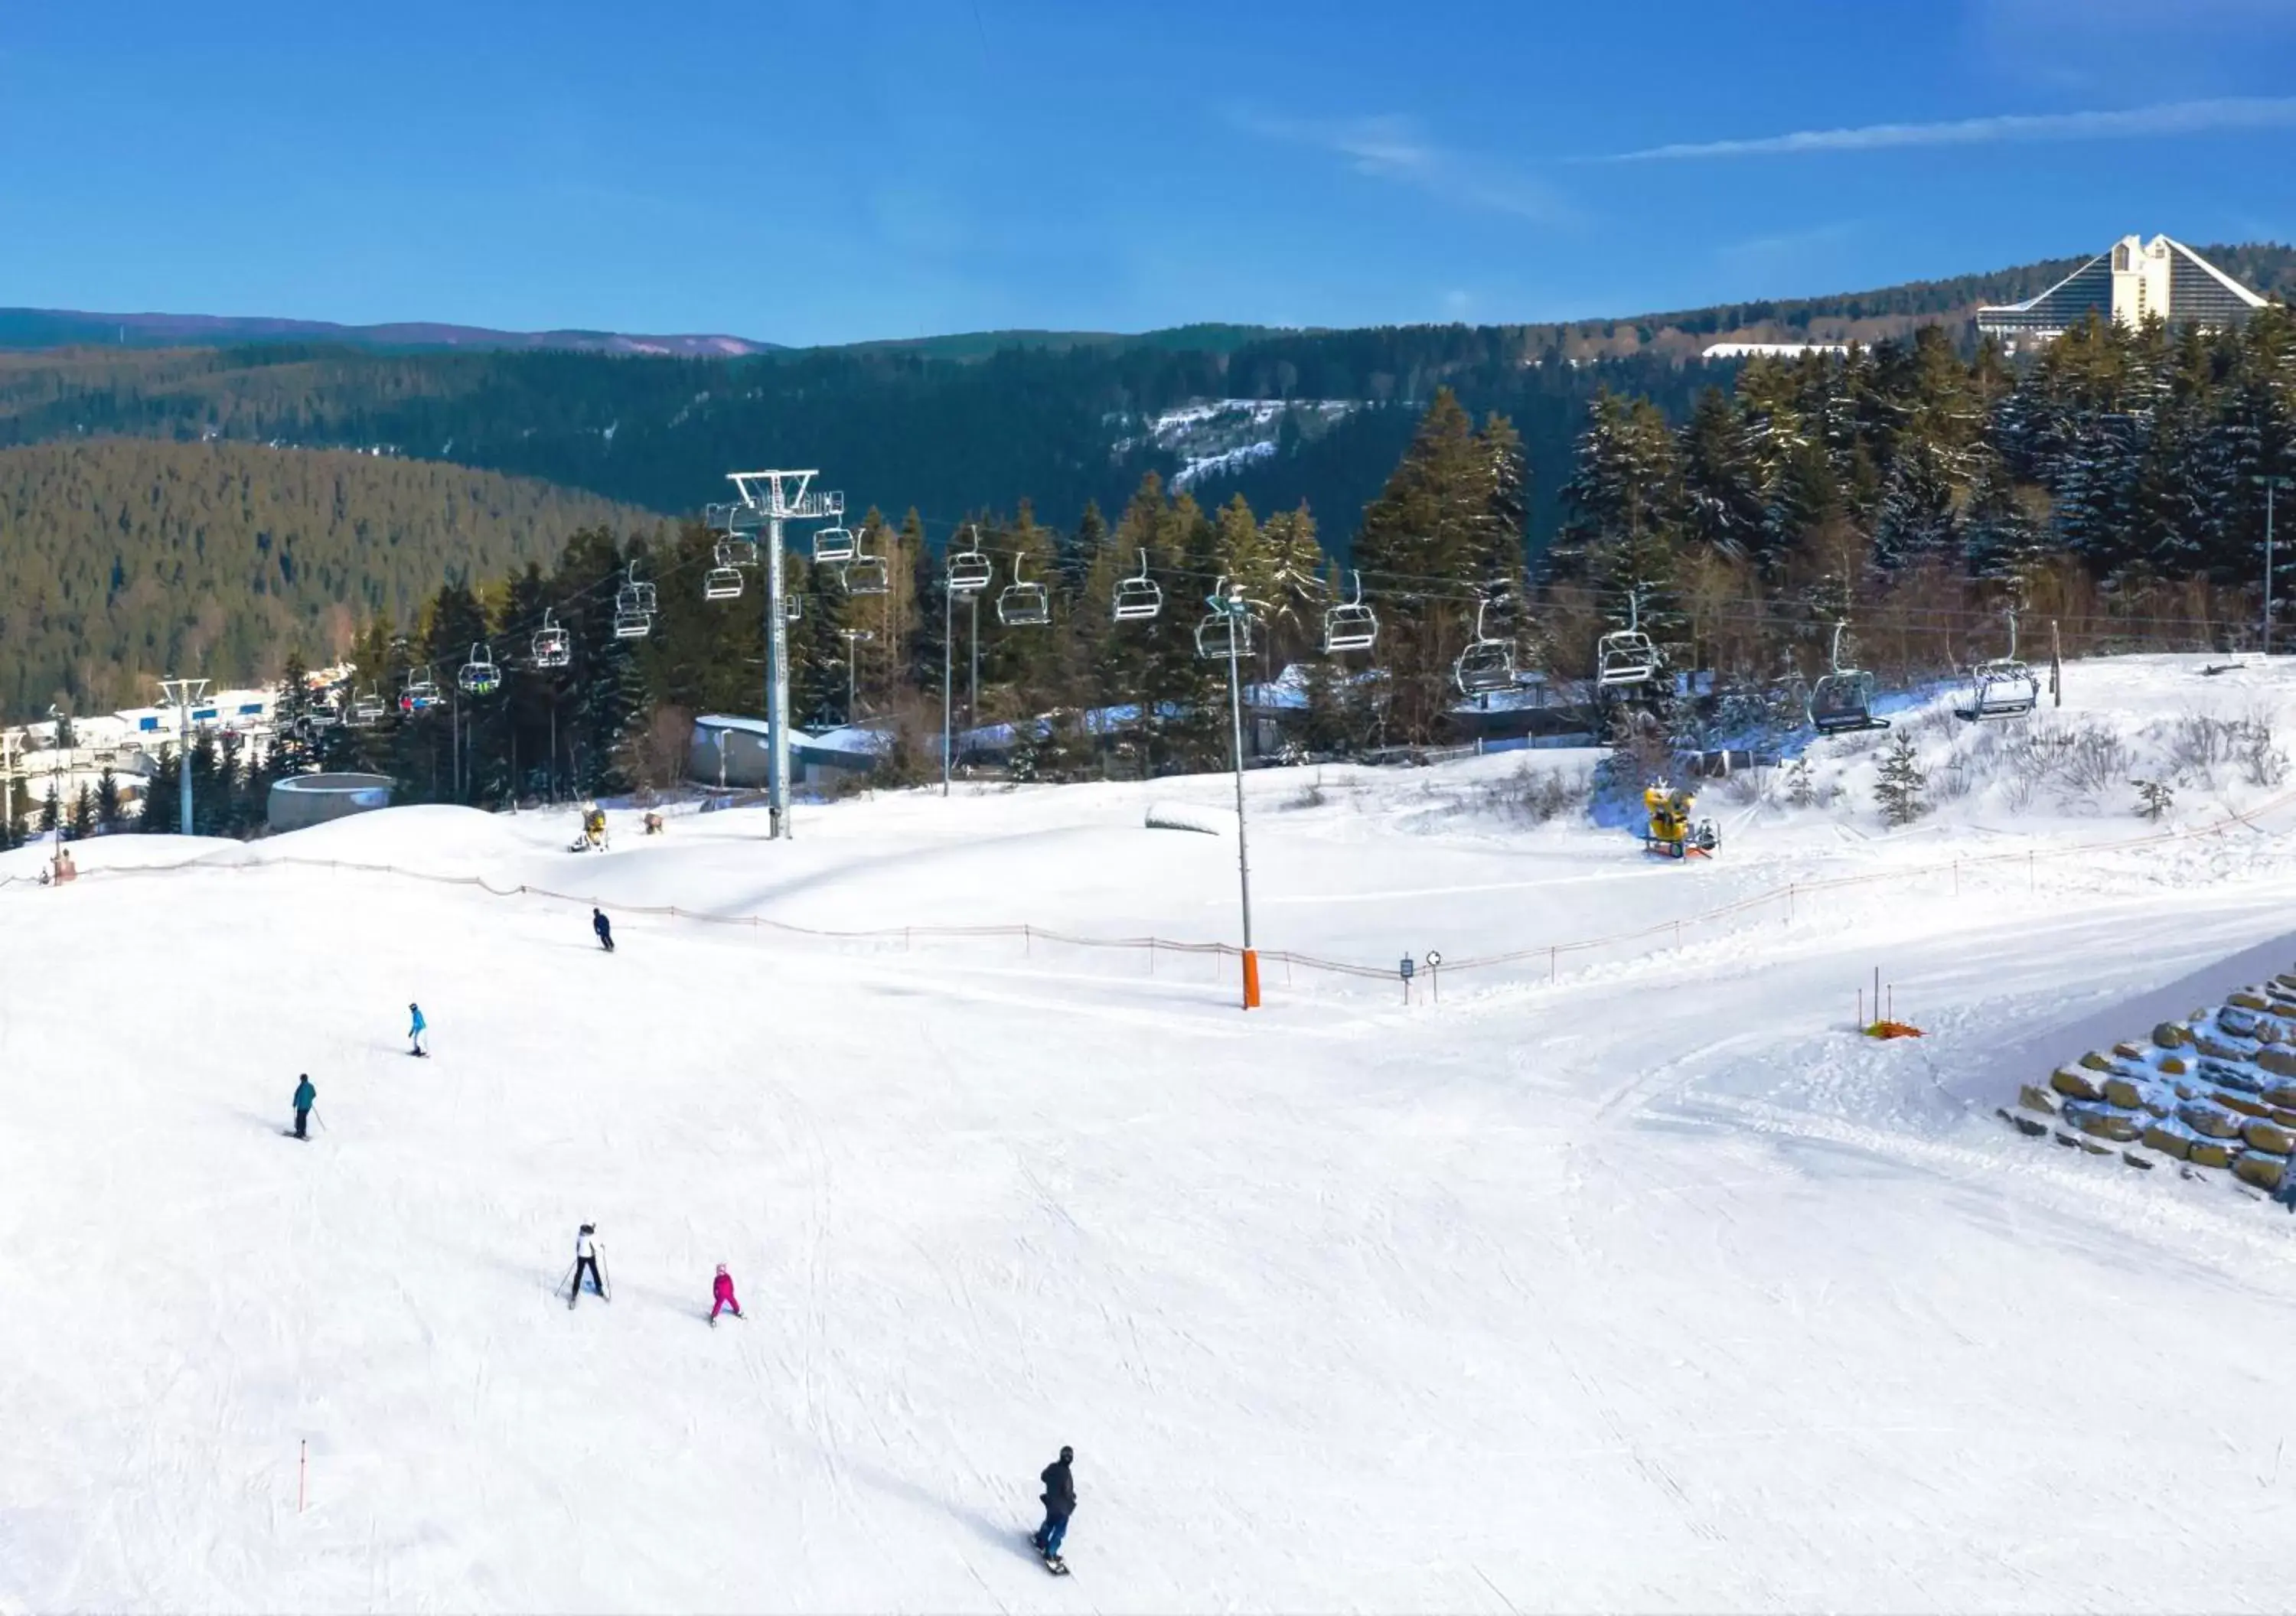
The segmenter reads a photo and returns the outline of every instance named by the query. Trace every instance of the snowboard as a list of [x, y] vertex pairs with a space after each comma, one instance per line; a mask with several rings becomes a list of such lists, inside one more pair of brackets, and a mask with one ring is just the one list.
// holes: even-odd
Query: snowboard
[[1044, 1556], [1044, 1563], [1048, 1572], [1055, 1576], [1066, 1576], [1070, 1574], [1070, 1570], [1062, 1560], [1056, 1556]]

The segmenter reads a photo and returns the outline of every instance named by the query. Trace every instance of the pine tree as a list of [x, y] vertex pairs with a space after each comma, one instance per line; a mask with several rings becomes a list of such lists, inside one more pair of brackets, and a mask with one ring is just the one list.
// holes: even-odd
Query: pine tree
[[48, 836], [56, 832], [62, 819], [63, 811], [58, 785], [52, 779], [41, 802], [37, 828], [40, 835]]
[[107, 764], [101, 772], [95, 788], [94, 812], [97, 834], [109, 835], [118, 831], [120, 822], [121, 800], [119, 782], [112, 768]]
[[86, 839], [95, 833], [97, 820], [94, 792], [89, 784], [83, 780], [75, 793], [67, 829], [68, 837], [72, 840]]
[[1909, 824], [1927, 811], [1925, 794], [1927, 781], [1910, 738], [1899, 731], [1879, 766], [1874, 796], [1886, 823], [1894, 828]]

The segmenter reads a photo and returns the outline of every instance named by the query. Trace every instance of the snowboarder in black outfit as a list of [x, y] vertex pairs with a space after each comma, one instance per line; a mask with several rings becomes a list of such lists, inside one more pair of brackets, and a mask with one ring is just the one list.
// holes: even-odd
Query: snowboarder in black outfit
[[602, 909], [594, 908], [593, 929], [603, 947], [609, 954], [615, 951], [610, 922]]
[[578, 1298], [586, 1273], [596, 1294], [610, 1300], [598, 1264], [598, 1245], [594, 1224], [585, 1223], [578, 1228], [576, 1248], [577, 1254], [569, 1305], [570, 1310]]
[[1043, 1556], [1048, 1568], [1063, 1574], [1066, 1570], [1059, 1551], [1077, 1501], [1071, 1471], [1073, 1449], [1063, 1445], [1057, 1460], [1040, 1473], [1045, 1489], [1042, 1499], [1047, 1512], [1044, 1525], [1032, 1536], [1030, 1541]]
[[316, 1101], [316, 1090], [307, 1074], [300, 1074], [292, 1099], [295, 1122], [293, 1135], [299, 1139], [308, 1139], [307, 1126], [308, 1119]]

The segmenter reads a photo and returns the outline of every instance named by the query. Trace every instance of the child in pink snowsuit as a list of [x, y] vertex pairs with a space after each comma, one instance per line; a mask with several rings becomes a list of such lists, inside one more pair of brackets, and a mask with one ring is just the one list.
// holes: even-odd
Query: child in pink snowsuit
[[721, 1309], [730, 1310], [736, 1318], [742, 1317], [734, 1291], [734, 1284], [725, 1265], [721, 1264], [717, 1267], [713, 1285], [713, 1306], [709, 1318], [713, 1325]]

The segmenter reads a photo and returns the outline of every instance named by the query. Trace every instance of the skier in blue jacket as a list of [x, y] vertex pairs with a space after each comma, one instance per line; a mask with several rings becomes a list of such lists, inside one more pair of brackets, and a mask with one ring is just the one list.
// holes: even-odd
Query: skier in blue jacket
[[316, 1102], [316, 1090], [307, 1074], [301, 1074], [291, 1101], [295, 1116], [294, 1138], [308, 1139], [307, 1125], [308, 1116]]
[[422, 1039], [427, 1030], [427, 1023], [418, 1004], [411, 1002], [409, 1006], [411, 1019], [409, 1036], [411, 1048], [409, 1053], [419, 1057], [427, 1055], [427, 1051], [422, 1047]]

